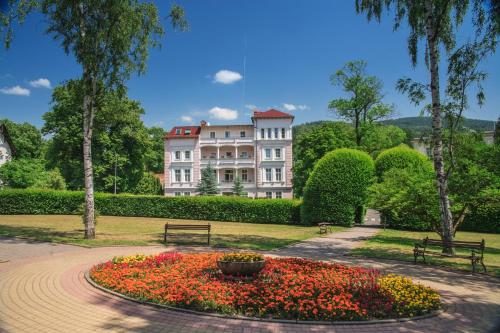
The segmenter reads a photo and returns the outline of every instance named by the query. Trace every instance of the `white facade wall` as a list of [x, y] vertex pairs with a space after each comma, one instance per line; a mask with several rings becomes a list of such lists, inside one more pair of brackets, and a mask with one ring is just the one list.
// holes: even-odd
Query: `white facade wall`
[[12, 153], [11, 148], [6, 139], [2, 133], [0, 133], [0, 166], [11, 160], [12, 156]]

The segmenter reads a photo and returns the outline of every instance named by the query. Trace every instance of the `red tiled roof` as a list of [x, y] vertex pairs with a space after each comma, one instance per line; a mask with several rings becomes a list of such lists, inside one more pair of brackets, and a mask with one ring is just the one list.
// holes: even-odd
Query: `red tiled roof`
[[[196, 138], [200, 135], [201, 127], [199, 126], [176, 126], [171, 129], [165, 136], [166, 139], [173, 138]], [[185, 132], [188, 131], [188, 133]]]
[[294, 116], [290, 114], [277, 110], [273, 109], [264, 112], [258, 111], [254, 111], [253, 117], [251, 117], [257, 119], [268, 118], [294, 118]]

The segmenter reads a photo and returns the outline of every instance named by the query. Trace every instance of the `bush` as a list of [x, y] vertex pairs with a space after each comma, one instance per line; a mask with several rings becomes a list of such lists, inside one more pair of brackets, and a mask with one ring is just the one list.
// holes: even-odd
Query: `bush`
[[150, 173], [144, 173], [142, 178], [140, 179], [138, 183], [134, 189], [134, 194], [157, 195], [163, 195], [163, 188], [161, 183], [159, 179]]
[[334, 224], [350, 226], [354, 223], [356, 209], [364, 205], [367, 198], [367, 189], [372, 182], [374, 174], [374, 164], [372, 159], [367, 153], [353, 149], [348, 149], [344, 148], [335, 150], [325, 155], [315, 166], [311, 175], [307, 181], [304, 192], [304, 200], [301, 211], [302, 224], [310, 224], [320, 222], [330, 222]]
[[500, 233], [500, 189], [488, 189], [481, 193], [478, 199], [478, 206], [471, 210], [471, 211], [465, 218], [463, 223], [459, 226], [459, 230], [479, 232], [496, 233]]
[[381, 214], [383, 223], [390, 228], [397, 229], [421, 231], [427, 231], [434, 230], [440, 219], [438, 196], [432, 173], [414, 172], [409, 169], [392, 169], [385, 173], [382, 181], [371, 186], [369, 190], [370, 196], [369, 205], [373, 208], [378, 210]]
[[426, 172], [433, 172], [433, 167], [431, 161], [423, 154], [404, 145], [385, 150], [381, 153], [378, 156], [375, 160], [375, 165], [376, 173], [379, 178], [387, 171], [391, 169], [409, 169], [415, 172], [425, 171]]
[[[95, 196], [96, 207], [101, 215], [122, 216], [157, 217], [182, 219], [246, 222], [253, 223], [300, 224], [300, 201], [281, 199], [253, 199], [234, 197], [213, 196], [207, 197], [202, 196], [192, 197], [170, 197], [122, 194], [118, 195], [99, 193]], [[62, 214], [66, 215], [77, 214], [79, 207], [84, 200], [84, 192], [39, 190], [2, 190], [0, 194], [0, 214]]]
[[11, 188], [28, 188], [64, 190], [66, 188], [66, 184], [58, 168], [50, 170], [45, 170], [45, 162], [40, 159], [15, 159], [7, 163], [0, 168], [0, 185]]

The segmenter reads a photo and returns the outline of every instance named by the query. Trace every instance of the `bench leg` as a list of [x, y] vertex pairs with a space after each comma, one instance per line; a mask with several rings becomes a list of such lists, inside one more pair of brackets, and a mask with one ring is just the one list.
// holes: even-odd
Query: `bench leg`
[[210, 231], [208, 234], [208, 245], [210, 245]]
[[418, 263], [417, 262], [418, 252], [414, 251], [414, 264]]
[[167, 233], [165, 230], [164, 237], [164, 243], [166, 243], [167, 239]]
[[482, 259], [482, 257], [480, 262], [483, 268], [485, 274], [487, 272], [486, 267]]

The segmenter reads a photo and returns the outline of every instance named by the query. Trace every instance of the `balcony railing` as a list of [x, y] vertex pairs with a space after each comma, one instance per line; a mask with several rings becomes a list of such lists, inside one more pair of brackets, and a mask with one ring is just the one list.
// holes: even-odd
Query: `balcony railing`
[[227, 145], [238, 144], [246, 144], [255, 142], [253, 137], [229, 137], [227, 138], [200, 138], [200, 145], [222, 145], [229, 144]]

